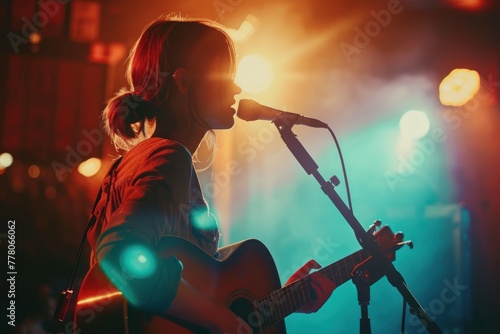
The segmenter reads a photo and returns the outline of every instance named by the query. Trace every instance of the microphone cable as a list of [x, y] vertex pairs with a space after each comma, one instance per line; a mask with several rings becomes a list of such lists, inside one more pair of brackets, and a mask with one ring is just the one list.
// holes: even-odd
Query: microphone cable
[[336, 145], [340, 160], [341, 164], [342, 171], [344, 178], [345, 185], [348, 204], [349, 210], [350, 210], [352, 214], [354, 214], [353, 210], [352, 205], [350, 190], [345, 164], [341, 149], [338, 141], [332, 129], [327, 124], [326, 128], [330, 133]]

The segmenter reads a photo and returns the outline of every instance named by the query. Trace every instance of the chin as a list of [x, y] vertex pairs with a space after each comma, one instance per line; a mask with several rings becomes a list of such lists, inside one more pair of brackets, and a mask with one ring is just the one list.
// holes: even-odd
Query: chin
[[233, 127], [235, 123], [234, 117], [229, 118], [231, 119], [223, 120], [223, 121], [221, 120], [217, 126], [217, 127], [212, 128], [215, 130], [219, 129], [220, 130], [229, 129]]
[[233, 108], [229, 108], [218, 114], [220, 115], [216, 118], [212, 119], [210, 123], [212, 129], [214, 130], [218, 130], [229, 129], [233, 127], [235, 123], [235, 121], [234, 117], [236, 113], [235, 109]]

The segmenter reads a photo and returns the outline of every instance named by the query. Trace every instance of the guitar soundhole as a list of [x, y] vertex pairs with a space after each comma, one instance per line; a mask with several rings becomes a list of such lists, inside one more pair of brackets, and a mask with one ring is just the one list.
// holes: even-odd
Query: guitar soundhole
[[236, 298], [231, 304], [229, 308], [248, 324], [253, 328], [253, 333], [260, 333], [260, 326], [262, 322], [261, 316], [259, 312], [255, 312], [254, 304], [249, 300], [245, 298]]

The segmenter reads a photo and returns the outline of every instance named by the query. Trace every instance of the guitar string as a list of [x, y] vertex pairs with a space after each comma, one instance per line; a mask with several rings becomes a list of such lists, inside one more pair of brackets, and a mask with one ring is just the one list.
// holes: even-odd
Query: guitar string
[[[269, 315], [264, 315], [260, 312], [262, 318], [260, 326], [264, 326], [264, 329], [270, 327], [290, 314], [301, 305], [305, 305], [312, 300], [310, 288], [306, 283], [310, 278], [306, 276], [280, 289], [274, 291], [268, 296], [261, 299], [256, 302], [256, 308], [262, 310], [263, 306], [267, 304], [272, 308]], [[329, 266], [324, 268], [326, 276], [337, 284], [338, 286], [351, 278], [351, 270], [366, 257], [363, 250], [359, 250], [347, 258], [340, 260]], [[255, 310], [254, 306], [251, 308], [241, 313], [249, 317]], [[301, 293], [303, 299], [299, 298]], [[355, 261], [357, 257], [360, 261]], [[299, 290], [294, 294], [294, 290]]]
[[[310, 279], [308, 276], [270, 294], [270, 296], [264, 298], [257, 302], [257, 306], [266, 303], [273, 305], [277, 304], [273, 302], [273, 299], [283, 300], [281, 298], [292, 295], [292, 299], [288, 298], [284, 298], [285, 305], [277, 305], [278, 311], [279, 312], [274, 312], [269, 316], [265, 317], [265, 326], [267, 327], [276, 323], [301, 305], [305, 305], [312, 300], [311, 292], [309, 285], [305, 284]], [[334, 272], [334, 265], [338, 267], [337, 271], [340, 271], [342, 267], [345, 267], [345, 260], [341, 260], [324, 269], [326, 269], [327, 276], [338, 284], [338, 283], [334, 275], [328, 275], [328, 272]], [[296, 285], [300, 290], [296, 293], [290, 293], [290, 290], [297, 290]], [[298, 293], [302, 293], [303, 299], [301, 299]], [[249, 310], [244, 313], [247, 313], [252, 310]], [[285, 310], [285, 306], [289, 307]]]
[[[263, 317], [259, 326], [264, 329], [269, 327], [281, 320], [298, 308], [302, 304], [298, 294], [294, 294], [290, 294], [289, 290], [299, 288], [304, 298], [303, 305], [312, 300], [310, 286], [305, 283], [309, 283], [310, 277], [306, 276], [280, 289], [274, 291], [268, 296], [256, 302], [255, 306], [241, 313], [248, 315], [252, 312], [255, 312], [255, 308], [262, 310], [262, 305], [266, 302], [272, 308], [270, 314]], [[324, 272], [328, 278], [334, 282], [338, 286], [350, 279], [352, 272], [356, 266], [368, 257], [368, 253], [364, 250], [359, 250], [351, 255], [324, 268]], [[280, 305], [276, 304], [275, 300], [284, 301], [279, 303]], [[345, 275], [343, 278], [342, 269], [344, 269]], [[283, 297], [288, 297], [292, 295], [292, 299]], [[290, 309], [284, 309], [287, 305]], [[355, 260], [356, 257], [360, 260]]]

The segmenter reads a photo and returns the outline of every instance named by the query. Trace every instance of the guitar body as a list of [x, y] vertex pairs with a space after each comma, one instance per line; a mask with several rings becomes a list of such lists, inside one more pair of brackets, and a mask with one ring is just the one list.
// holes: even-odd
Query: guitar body
[[[253, 333], [286, 334], [284, 318], [313, 301], [315, 293], [309, 282], [311, 278], [307, 275], [282, 288], [274, 262], [267, 248], [258, 240], [248, 240], [219, 249], [221, 257], [216, 260], [195, 245], [181, 238], [175, 237], [166, 237], [161, 240], [159, 247], [159, 254], [164, 257], [175, 256], [184, 264], [183, 277], [197, 289], [230, 309], [253, 328]], [[161, 317], [138, 310], [126, 302], [122, 295], [110, 282], [98, 266], [94, 266], [86, 276], [80, 290], [75, 311], [74, 334], [140, 333], [203, 334], [210, 332], [196, 324], [184, 322], [174, 317]], [[373, 266], [368, 252], [361, 250], [318, 270], [338, 287], [352, 278], [353, 273], [360, 272], [367, 274], [371, 285], [383, 275]], [[403, 242], [403, 233], [393, 234], [388, 226], [384, 226], [372, 235], [391, 262], [395, 260], [395, 251], [411, 241]], [[247, 334], [239, 330], [237, 334]]]
[[[159, 252], [162, 257], [176, 256], [183, 264], [183, 278], [200, 291], [226, 306], [241, 317], [254, 328], [254, 333], [282, 334], [287, 332], [283, 320], [265, 330], [259, 330], [259, 311], [251, 312], [257, 300], [262, 299], [281, 287], [279, 276], [273, 259], [266, 247], [261, 242], [252, 239], [228, 246], [220, 249], [221, 259], [215, 259], [193, 244], [181, 238], [175, 237], [164, 237], [160, 243]], [[75, 333], [85, 334], [114, 333], [169, 333], [173, 334], [210, 333], [194, 324], [182, 322], [178, 319], [153, 315], [134, 309], [113, 286], [97, 265], [89, 271], [84, 280], [79, 293], [75, 313]]]

